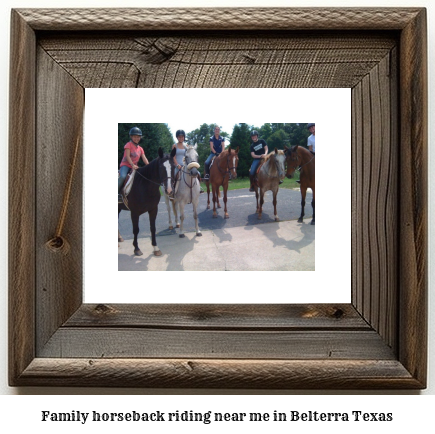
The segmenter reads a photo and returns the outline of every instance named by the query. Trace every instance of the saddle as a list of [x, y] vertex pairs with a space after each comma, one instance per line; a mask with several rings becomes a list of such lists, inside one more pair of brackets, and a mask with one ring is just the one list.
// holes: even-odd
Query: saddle
[[[127, 208], [129, 209], [128, 204], [128, 200], [127, 198], [130, 192], [133, 185], [134, 180], [136, 172], [135, 170], [131, 170], [128, 174], [124, 182], [123, 186], [121, 190], [121, 194], [122, 202], [118, 199], [118, 203], [123, 203], [124, 203]], [[119, 176], [119, 170], [118, 172], [118, 178]]]
[[261, 169], [265, 162], [264, 160], [262, 161], [261, 161], [255, 173], [254, 178], [254, 187], [255, 185], [258, 189], [259, 188], [258, 179], [258, 177], [257, 177]]
[[215, 160], [220, 154], [215, 154], [212, 159], [209, 166], [209, 172]]

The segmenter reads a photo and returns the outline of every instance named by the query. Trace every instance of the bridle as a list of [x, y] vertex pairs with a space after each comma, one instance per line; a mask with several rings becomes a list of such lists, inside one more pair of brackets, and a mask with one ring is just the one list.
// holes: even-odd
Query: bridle
[[[160, 162], [159, 164], [159, 173], [160, 183], [158, 183], [146, 177], [136, 170], [136, 174], [140, 175], [142, 178], [151, 183], [160, 187], [160, 186], [164, 188], [166, 192], [165, 182], [169, 179], [171, 180], [171, 185], [173, 182], [173, 175], [164, 177], [163, 180], [160, 177]], [[167, 161], [171, 161], [169, 157]]]
[[276, 158], [274, 154], [273, 156], [274, 160], [275, 160], [275, 164], [277, 171], [278, 175], [274, 176], [275, 175], [270, 175], [268, 172], [267, 167], [265, 167], [266, 162], [264, 163], [263, 164], [264, 170], [266, 175], [271, 178], [280, 178], [279, 172], [280, 173], [279, 167], [279, 163]]
[[[230, 159], [232, 154], [229, 152], [228, 151], [227, 159], [227, 163], [226, 165], [227, 167], [225, 171], [221, 169], [221, 168], [218, 161], [217, 164], [217, 165], [219, 172], [223, 175], [224, 179], [227, 175], [229, 175], [231, 180], [231, 176], [232, 178], [231, 172], [234, 168], [234, 171], [237, 167], [236, 165], [234, 166], [230, 166]], [[236, 154], [233, 155], [236, 156]], [[220, 157], [215, 157], [218, 158]]]
[[[288, 151], [286, 151], [286, 155], [288, 155], [289, 156], [291, 161], [293, 162], [297, 162], [298, 163], [301, 158], [297, 152], [298, 151], [293, 151], [289, 150], [291, 154], [287, 154]], [[313, 155], [311, 159], [307, 162], [301, 165], [300, 164], [298, 169], [297, 168], [297, 166], [294, 167], [294, 170], [299, 170], [301, 172], [303, 167], [310, 163], [315, 157], [315, 155]], [[296, 158], [294, 158], [293, 159], [292, 154], [296, 154]]]

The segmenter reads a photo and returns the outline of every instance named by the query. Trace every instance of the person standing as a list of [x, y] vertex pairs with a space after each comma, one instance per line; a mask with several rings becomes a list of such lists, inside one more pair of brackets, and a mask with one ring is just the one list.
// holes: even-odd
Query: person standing
[[249, 191], [254, 193], [254, 183], [255, 175], [261, 160], [263, 158], [267, 155], [268, 151], [268, 147], [266, 141], [258, 138], [258, 133], [255, 129], [251, 133], [251, 138], [252, 142], [250, 146], [251, 156], [253, 160], [250, 170], [250, 187]]
[[315, 153], [315, 123], [308, 123], [307, 126], [308, 131], [312, 134], [307, 138], [307, 144], [308, 148], [311, 152]]
[[210, 175], [210, 165], [213, 157], [219, 155], [225, 148], [225, 138], [220, 135], [220, 127], [215, 125], [214, 131], [214, 135], [210, 139], [210, 153], [209, 157], [205, 160], [205, 175], [204, 179], [208, 180]]
[[137, 127], [131, 128], [129, 133], [130, 137], [130, 141], [124, 146], [124, 154], [122, 160], [120, 164], [120, 168], [118, 180], [118, 202], [123, 200], [122, 199], [120, 194], [125, 180], [130, 170], [137, 170], [139, 161], [141, 158], [145, 165], [148, 165], [149, 163], [147, 159], [143, 148], [139, 144], [143, 136], [141, 130]]

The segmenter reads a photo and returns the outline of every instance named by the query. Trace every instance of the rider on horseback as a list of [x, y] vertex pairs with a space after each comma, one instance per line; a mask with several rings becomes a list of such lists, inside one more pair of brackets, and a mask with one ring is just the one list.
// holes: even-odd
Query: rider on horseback
[[220, 135], [220, 127], [215, 125], [214, 131], [214, 135], [210, 139], [210, 146], [211, 152], [209, 156], [205, 162], [205, 175], [204, 179], [208, 181], [210, 174], [210, 165], [213, 157], [217, 156], [223, 151], [225, 147], [225, 142], [224, 144], [225, 138]]
[[251, 132], [251, 136], [252, 142], [250, 148], [252, 158], [254, 159], [250, 169], [250, 187], [249, 191], [254, 193], [254, 183], [256, 172], [260, 163], [261, 159], [267, 155], [268, 151], [268, 147], [266, 141], [258, 138], [258, 133], [255, 129]]
[[122, 201], [121, 194], [121, 190], [124, 184], [124, 182], [128, 174], [132, 170], [137, 170], [138, 168], [137, 164], [141, 158], [146, 166], [149, 163], [146, 157], [143, 148], [139, 144], [143, 136], [142, 131], [138, 127], [134, 127], [130, 129], [129, 135], [131, 140], [124, 146], [124, 154], [120, 166], [118, 181], [118, 202]]

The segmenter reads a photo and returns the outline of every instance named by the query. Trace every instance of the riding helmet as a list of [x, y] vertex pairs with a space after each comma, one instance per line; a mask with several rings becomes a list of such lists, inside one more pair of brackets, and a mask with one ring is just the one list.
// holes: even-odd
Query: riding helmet
[[185, 132], [184, 130], [177, 130], [176, 135], [177, 139], [179, 136], [183, 136], [186, 137]]
[[132, 129], [131, 127], [129, 134], [130, 136], [134, 135], [143, 136], [142, 131], [137, 127], [133, 127]]
[[307, 125], [307, 129], [309, 129], [314, 126], [315, 126], [315, 123], [308, 123]]
[[251, 137], [254, 136], [259, 136], [259, 133], [255, 130], [254, 129], [251, 133]]

